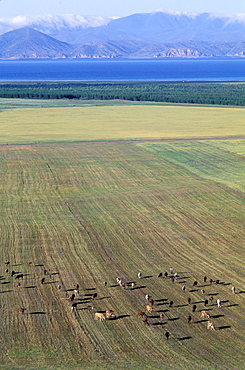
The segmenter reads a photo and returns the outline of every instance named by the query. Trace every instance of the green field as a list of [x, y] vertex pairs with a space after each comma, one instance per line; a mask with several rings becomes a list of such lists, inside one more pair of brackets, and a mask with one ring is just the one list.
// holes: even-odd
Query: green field
[[[2, 109], [0, 116], [1, 215], [0, 300], [0, 369], [127, 369], [233, 370], [244, 369], [245, 316], [244, 311], [245, 284], [244, 273], [245, 214], [244, 210], [245, 172], [244, 108], [237, 108], [153, 106], [134, 106], [31, 108]], [[137, 315], [138, 311], [145, 311], [147, 293], [154, 299], [153, 312], [148, 314], [148, 326]], [[104, 312], [108, 309], [114, 310], [116, 318], [100, 322], [94, 319], [94, 312]], [[72, 312], [68, 299], [78, 282], [80, 295], [74, 299], [78, 306]], [[170, 266], [180, 275], [176, 281], [158, 276], [160, 272], [169, 271]], [[200, 318], [203, 309], [208, 311], [217, 330], [207, 330], [207, 318]], [[119, 275], [127, 287], [122, 288], [115, 282]], [[215, 299], [205, 307], [204, 301], [211, 296]], [[210, 278], [220, 280], [220, 284], [210, 283]], [[222, 300], [222, 308], [217, 308], [217, 298]], [[27, 308], [24, 314], [17, 312], [19, 307]], [[23, 279], [16, 280], [15, 275], [23, 273]], [[90, 313], [87, 306], [92, 305], [96, 308]], [[231, 292], [231, 286], [236, 286], [236, 295]], [[186, 322], [189, 314], [193, 317], [191, 323]], [[143, 275], [141, 280], [136, 276], [140, 270]], [[172, 137], [171, 142], [158, 140]], [[166, 339], [165, 332], [170, 332], [170, 339]], [[195, 279], [199, 285], [193, 287]], [[194, 303], [198, 307], [192, 312]]]
[[138, 105], [127, 104], [121, 105], [70, 107], [32, 108], [3, 109], [0, 113], [0, 144], [16, 143], [80, 141], [131, 140], [144, 139], [214, 137], [233, 137], [245, 135], [245, 108], [212, 107], [192, 106], [154, 105]]

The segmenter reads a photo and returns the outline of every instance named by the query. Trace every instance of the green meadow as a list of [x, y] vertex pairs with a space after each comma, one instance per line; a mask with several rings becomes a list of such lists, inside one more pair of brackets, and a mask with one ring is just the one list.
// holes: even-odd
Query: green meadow
[[[56, 369], [183, 370], [235, 370], [244, 369], [245, 316], [244, 311], [245, 284], [244, 271], [245, 214], [244, 210], [245, 178], [244, 108], [196, 107], [186, 106], [110, 104], [106, 106], [25, 107], [20, 100], [17, 106], [6, 107], [1, 100], [0, 125], [1, 206], [0, 211], [1, 244], [0, 253], [0, 368], [6, 370]], [[106, 310], [113, 310], [116, 317], [102, 321], [95, 319], [95, 311], [106, 315]], [[146, 311], [146, 293], [153, 297], [152, 312]], [[140, 310], [147, 313], [147, 323], [137, 314]], [[209, 313], [210, 319], [200, 316], [203, 309]], [[213, 323], [215, 330], [207, 329], [208, 320]], [[178, 275], [177, 279], [172, 279], [171, 267]], [[79, 294], [71, 299], [78, 283]], [[124, 285], [117, 284], [116, 277], [121, 278]], [[217, 299], [221, 299], [221, 308], [217, 308]], [[25, 308], [24, 312], [18, 312], [18, 308]]]

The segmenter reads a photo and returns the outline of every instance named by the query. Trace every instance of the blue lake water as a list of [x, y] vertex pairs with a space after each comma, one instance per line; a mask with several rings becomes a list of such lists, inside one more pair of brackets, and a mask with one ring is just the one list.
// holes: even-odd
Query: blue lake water
[[0, 81], [183, 81], [245, 81], [245, 58], [218, 58], [196, 59], [170, 58], [163, 58], [159, 59], [135, 59], [131, 60], [125, 59], [90, 59], [62, 60], [0, 60]]

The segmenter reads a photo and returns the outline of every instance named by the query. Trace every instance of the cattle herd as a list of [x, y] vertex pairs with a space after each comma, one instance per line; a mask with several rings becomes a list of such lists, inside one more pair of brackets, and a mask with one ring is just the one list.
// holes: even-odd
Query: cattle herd
[[[162, 279], [162, 284], [168, 283], [168, 295], [171, 296], [171, 291], [178, 289], [181, 296], [185, 304], [180, 305], [169, 298], [158, 299], [151, 296], [150, 287], [145, 286], [149, 277], [155, 278], [152, 276], [146, 276], [141, 272], [135, 272], [135, 281], [126, 282], [119, 277], [115, 277], [115, 284], [110, 284], [106, 281], [100, 283], [100, 287], [103, 284], [106, 289], [113, 287], [119, 287], [125, 291], [140, 292], [142, 297], [140, 306], [138, 302], [138, 309], [135, 313], [145, 326], [151, 327], [155, 324], [154, 319], [159, 318], [159, 325], [163, 326], [166, 339], [171, 338], [172, 334], [166, 325], [171, 316], [171, 310], [175, 309], [175, 314], [178, 307], [186, 306], [185, 313], [186, 317], [183, 317], [187, 324], [202, 323], [202, 325], [206, 324], [207, 329], [218, 330], [219, 328], [214, 319], [220, 315], [214, 315], [216, 307], [219, 310], [223, 308], [223, 303], [229, 302], [226, 297], [220, 295], [219, 287], [225, 284], [232, 294], [237, 294], [236, 288], [229, 283], [225, 283], [218, 279], [209, 278], [205, 276], [197, 280], [182, 275], [170, 267], [168, 271], [157, 273], [156, 280]], [[116, 315], [113, 309], [100, 310], [95, 307], [99, 305], [100, 297], [93, 287], [92, 293], [86, 294], [86, 298], [81, 296], [79, 283], [74, 283], [73, 288], [65, 289], [63, 281], [54, 282], [56, 285], [57, 294], [65, 293], [65, 300], [75, 314], [79, 311], [85, 309], [94, 314], [94, 319], [99, 321], [114, 320], [125, 316], [129, 312], [124, 312]], [[6, 261], [3, 275], [0, 275], [0, 281], [2, 285], [8, 280], [14, 284], [17, 290], [25, 286], [24, 279], [28, 279], [28, 274], [12, 270], [10, 261]], [[53, 273], [43, 267], [39, 278], [39, 282], [44, 288], [48, 279], [53, 279], [55, 274], [59, 278], [59, 272]], [[28, 315], [27, 307], [17, 306], [16, 311], [23, 315]], [[29, 261], [25, 263], [29, 266], [44, 266], [42, 265], [36, 265]], [[144, 280], [144, 287], [138, 284]], [[197, 296], [200, 292], [200, 299], [196, 302]], [[196, 292], [195, 298], [191, 293]], [[221, 293], [224, 294], [224, 288]]]

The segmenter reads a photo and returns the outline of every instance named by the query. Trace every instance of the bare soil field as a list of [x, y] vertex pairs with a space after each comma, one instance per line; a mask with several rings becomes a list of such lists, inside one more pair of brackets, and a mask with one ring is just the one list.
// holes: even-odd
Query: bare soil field
[[[218, 144], [192, 143], [186, 148], [178, 142], [161, 145], [118, 142], [78, 143], [69, 144], [1, 145], [0, 150], [1, 182], [0, 314], [0, 369], [158, 369], [233, 370], [244, 369], [244, 340], [245, 328], [244, 299], [245, 295], [244, 256], [245, 225], [243, 175], [242, 170], [234, 181], [234, 166], [244, 166], [244, 140], [238, 144], [231, 140]], [[95, 320], [95, 312], [105, 315], [111, 309], [116, 316]], [[229, 182], [225, 181], [224, 171], [230, 174]], [[215, 172], [215, 157], [220, 170]], [[210, 320], [215, 330], [207, 329]], [[145, 300], [147, 293], [154, 301]], [[221, 308], [216, 304], [221, 299]]]

